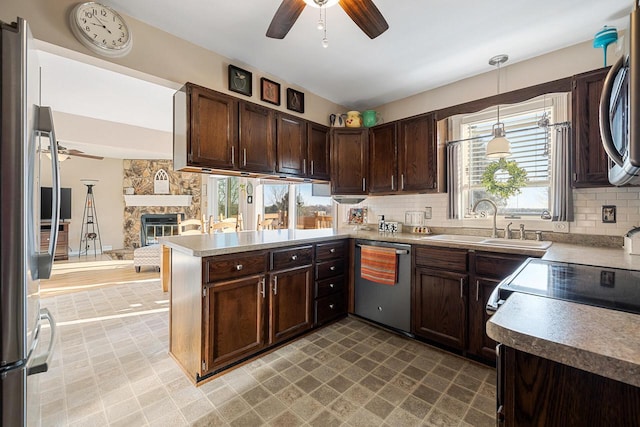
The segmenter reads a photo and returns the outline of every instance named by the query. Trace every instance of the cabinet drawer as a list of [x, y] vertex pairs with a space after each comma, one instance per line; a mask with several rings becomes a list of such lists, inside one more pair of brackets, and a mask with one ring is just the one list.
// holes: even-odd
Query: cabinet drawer
[[501, 280], [505, 278], [516, 270], [527, 258], [526, 256], [505, 254], [483, 253], [476, 253], [475, 258], [475, 274], [479, 276]]
[[319, 280], [340, 275], [344, 272], [344, 259], [338, 259], [317, 263], [316, 266], [316, 279]]
[[267, 263], [267, 252], [252, 252], [247, 254], [236, 254], [208, 257], [203, 260], [204, 266], [204, 282], [207, 283], [225, 279], [237, 278], [254, 274], [262, 274], [266, 271]]
[[332, 259], [337, 258], [344, 258], [346, 253], [346, 249], [345, 240], [323, 243], [316, 244], [316, 260], [320, 261]]
[[311, 264], [313, 260], [313, 246], [298, 246], [300, 247], [289, 248], [281, 250], [271, 251], [271, 270], [277, 270], [307, 265]]
[[344, 288], [344, 276], [338, 276], [322, 280], [316, 282], [314, 297], [317, 298], [324, 297], [336, 293], [343, 292]]
[[417, 246], [414, 251], [415, 255], [415, 262], [416, 266], [421, 266], [425, 267], [441, 269], [449, 271], [455, 271], [466, 272], [468, 268], [468, 255], [466, 250]]
[[315, 323], [316, 325], [324, 323], [342, 315], [346, 314], [346, 301], [343, 293], [339, 293], [317, 299], [314, 303]]

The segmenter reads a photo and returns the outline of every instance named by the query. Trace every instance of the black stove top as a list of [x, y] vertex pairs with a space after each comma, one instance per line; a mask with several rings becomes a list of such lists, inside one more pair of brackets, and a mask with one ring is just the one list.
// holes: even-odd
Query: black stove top
[[640, 314], [640, 271], [569, 263], [564, 263], [531, 258], [526, 261], [515, 273], [500, 284], [500, 299], [506, 299], [512, 292], [519, 292], [554, 298], [616, 310]]

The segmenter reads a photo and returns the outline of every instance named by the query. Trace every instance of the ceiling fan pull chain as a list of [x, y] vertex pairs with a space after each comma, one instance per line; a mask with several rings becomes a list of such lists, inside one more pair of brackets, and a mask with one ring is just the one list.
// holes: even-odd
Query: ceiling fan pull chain
[[327, 31], [327, 23], [326, 10], [326, 6], [322, 6], [324, 7], [321, 7], [321, 14], [324, 10], [324, 35], [322, 41], [322, 46], [325, 48], [329, 47], [328, 46], [328, 41], [326, 33]]

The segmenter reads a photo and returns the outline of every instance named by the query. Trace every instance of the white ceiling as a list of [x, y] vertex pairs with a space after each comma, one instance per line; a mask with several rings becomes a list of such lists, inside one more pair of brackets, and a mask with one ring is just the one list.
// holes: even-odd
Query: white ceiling
[[[367, 38], [338, 5], [327, 11], [328, 49], [321, 46], [322, 33], [316, 29], [318, 10], [307, 6], [284, 40], [269, 39], [264, 35], [281, 0], [101, 0], [119, 11], [236, 61], [242, 62], [304, 88], [345, 107], [361, 110], [380, 105], [491, 70], [487, 59], [503, 52], [511, 56], [507, 65], [588, 40], [606, 24], [623, 29], [628, 25], [628, 15], [633, 5], [633, 0], [539, 0], [534, 2], [519, 0], [373, 0], [389, 24], [390, 29], [374, 40]], [[43, 104], [52, 106], [60, 117], [58, 135], [63, 145], [97, 155], [119, 158], [171, 158], [172, 96], [175, 90], [170, 83], [157, 84], [84, 62], [83, 54], [74, 59], [42, 51], [41, 58], [43, 69]]]
[[269, 39], [264, 35], [281, 0], [102, 0], [107, 4], [126, 14], [234, 60], [241, 61], [349, 108], [362, 109], [371, 108], [468, 77], [489, 71], [488, 58], [504, 52], [510, 56], [509, 64], [592, 39], [603, 25], [616, 25], [620, 29], [627, 25], [627, 17], [633, 5], [633, 0], [488, 0], [373, 0], [391, 28], [374, 40], [367, 38], [338, 5], [327, 10], [327, 32], [329, 48], [321, 47], [322, 33], [315, 27], [319, 17], [318, 9], [306, 7], [284, 40]]

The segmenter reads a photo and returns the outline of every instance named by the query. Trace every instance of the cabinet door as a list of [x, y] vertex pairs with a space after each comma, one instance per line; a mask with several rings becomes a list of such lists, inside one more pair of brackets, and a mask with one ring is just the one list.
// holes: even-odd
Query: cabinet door
[[469, 288], [470, 292], [469, 299], [469, 344], [468, 348], [469, 352], [475, 355], [486, 359], [489, 361], [496, 361], [496, 354], [495, 350], [497, 343], [486, 335], [486, 324], [490, 317], [486, 312], [486, 305], [491, 293], [500, 281], [477, 278], [472, 281]]
[[207, 360], [206, 370], [210, 371], [248, 356], [265, 347], [264, 332], [265, 277], [261, 274], [241, 279], [213, 284], [207, 287], [204, 324], [206, 332], [204, 353]]
[[601, 141], [599, 126], [599, 107], [600, 97], [608, 68], [604, 68], [576, 76], [572, 93], [573, 130], [573, 167], [572, 182], [574, 187], [593, 187], [610, 186], [608, 179], [608, 160]]
[[329, 180], [330, 176], [329, 133], [329, 128], [315, 123], [310, 122], [307, 126], [308, 133], [307, 138], [307, 158], [309, 163], [307, 172], [308, 176], [314, 179]]
[[435, 125], [435, 119], [433, 113], [414, 118], [400, 121], [398, 150], [399, 152], [400, 190], [413, 192], [422, 191], [437, 191], [437, 161]]
[[292, 116], [281, 114], [277, 114], [277, 136], [276, 140], [277, 166], [277, 172], [282, 173], [303, 176], [307, 175], [307, 160], [306, 156], [307, 152], [307, 124], [305, 120]]
[[245, 102], [240, 102], [239, 113], [239, 144], [238, 163], [240, 169], [253, 172], [262, 172], [273, 173], [275, 170], [275, 155], [274, 114], [272, 109]]
[[415, 273], [413, 304], [413, 332], [417, 335], [457, 349], [463, 349], [465, 345], [466, 313], [466, 293], [467, 275], [423, 268], [416, 268]]
[[397, 154], [396, 123], [390, 123], [381, 126], [377, 126], [370, 129], [370, 142], [369, 147], [370, 163], [369, 167], [370, 173], [369, 193], [390, 193], [398, 190], [398, 171]]
[[298, 334], [312, 327], [311, 304], [312, 300], [311, 289], [311, 278], [312, 270], [310, 265], [305, 267], [270, 274], [269, 344], [272, 344]]
[[190, 133], [188, 152], [188, 163], [203, 167], [216, 168], [233, 168], [238, 136], [237, 130], [238, 106], [237, 100], [229, 96], [197, 86], [190, 86]]
[[334, 128], [331, 132], [331, 176], [332, 194], [352, 194], [356, 195], [361, 194], [367, 194], [368, 188], [367, 180], [368, 178], [368, 134], [366, 129], [360, 129]]

